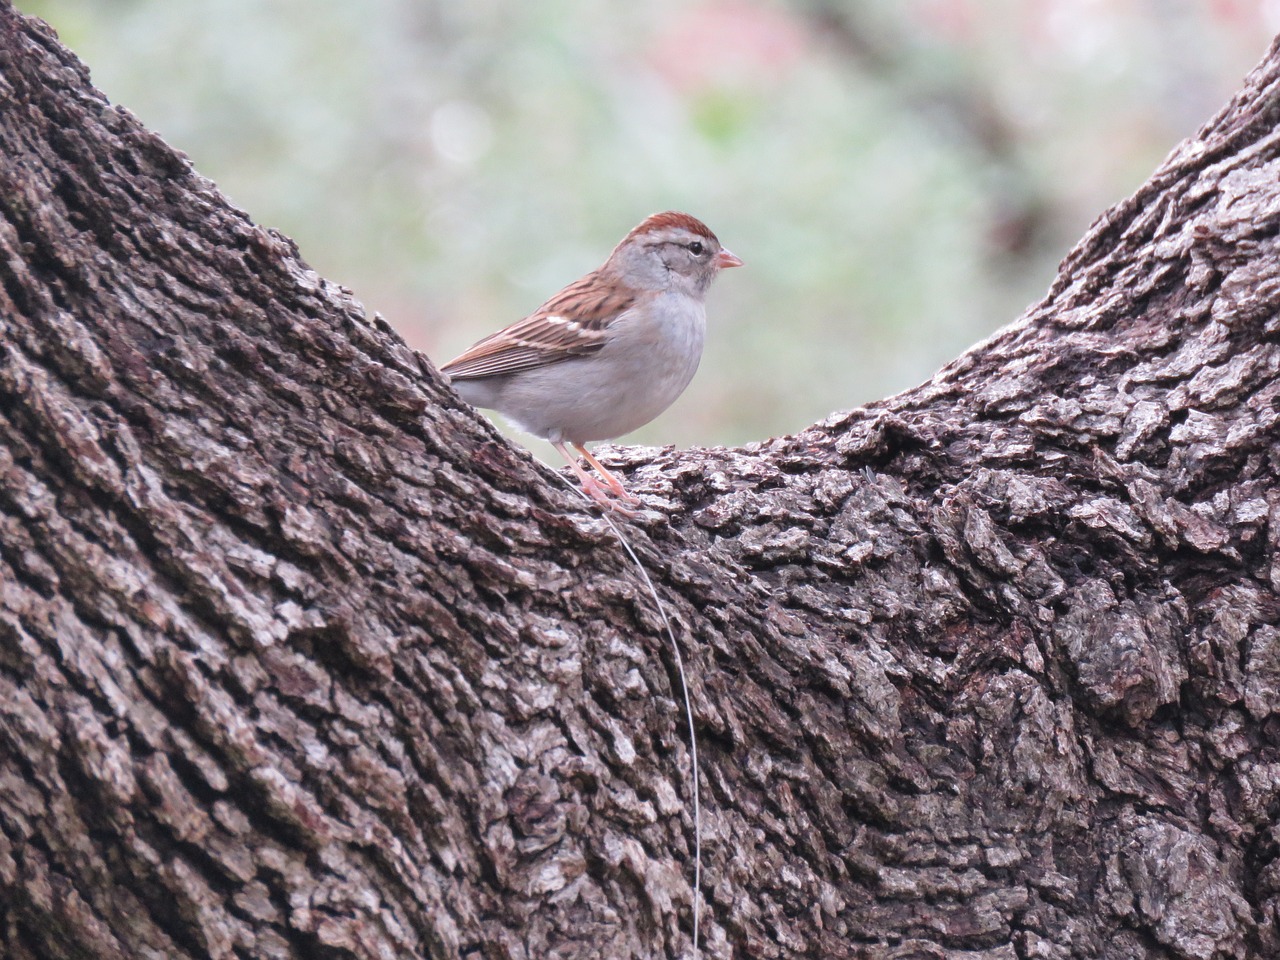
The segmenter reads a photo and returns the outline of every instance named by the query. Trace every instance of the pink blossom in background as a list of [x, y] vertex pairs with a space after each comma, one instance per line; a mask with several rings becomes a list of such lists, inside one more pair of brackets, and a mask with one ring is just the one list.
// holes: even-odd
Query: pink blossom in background
[[801, 23], [785, 11], [744, 0], [725, 0], [691, 6], [674, 20], [656, 39], [648, 58], [658, 73], [674, 88], [683, 93], [697, 93], [715, 87], [767, 85], [777, 81], [804, 54], [808, 39]]

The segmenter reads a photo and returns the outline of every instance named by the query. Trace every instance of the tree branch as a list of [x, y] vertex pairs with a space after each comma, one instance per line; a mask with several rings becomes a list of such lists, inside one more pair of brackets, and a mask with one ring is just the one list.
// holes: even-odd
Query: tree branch
[[[86, 72], [45, 26], [0, 5], [0, 946], [12, 957], [644, 957], [682, 954], [690, 946], [692, 819], [678, 679], [648, 592], [609, 530], [529, 458], [503, 441], [385, 323], [308, 269], [289, 240], [254, 225], [172, 150], [89, 87]], [[1276, 955], [1276, 711], [1280, 706], [1277, 443], [1280, 289], [1280, 51], [1274, 48], [1232, 103], [1080, 242], [1043, 303], [913, 391], [746, 449], [614, 451], [653, 509], [625, 530], [654, 579], [686, 656], [704, 768], [704, 951], [711, 957], [1267, 957]]]

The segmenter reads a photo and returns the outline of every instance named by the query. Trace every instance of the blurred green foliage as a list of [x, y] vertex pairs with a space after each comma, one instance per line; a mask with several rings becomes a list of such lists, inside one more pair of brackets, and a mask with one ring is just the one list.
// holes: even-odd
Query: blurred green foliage
[[633, 437], [647, 442], [735, 443], [799, 429], [828, 414], [907, 388], [1019, 313], [1046, 290], [1057, 262], [1100, 212], [1136, 187], [1172, 147], [1211, 116], [1263, 53], [1275, 28], [1276, 5], [1265, 0], [1054, 0], [1030, 5], [1013, 0], [652, 0], [647, 4], [417, 0], [230, 0], [17, 0], [19, 8], [47, 19], [90, 66], [98, 87], [179, 148], [256, 220], [291, 235], [317, 271], [348, 286], [438, 363], [520, 315], [597, 263], [633, 224], [655, 210], [678, 207], [705, 219], [748, 266], [723, 276], [710, 298], [711, 330], [703, 369], [674, 409]]

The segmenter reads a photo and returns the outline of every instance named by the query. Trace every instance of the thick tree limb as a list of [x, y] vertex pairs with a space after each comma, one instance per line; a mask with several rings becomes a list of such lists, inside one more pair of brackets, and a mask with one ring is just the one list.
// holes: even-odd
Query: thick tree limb
[[[687, 754], [673, 665], [650, 600], [609, 531], [531, 460], [496, 437], [382, 321], [309, 270], [286, 239], [253, 225], [173, 151], [89, 88], [86, 72], [44, 26], [0, 3], [0, 952], [13, 957], [651, 957], [688, 951], [692, 902]], [[628, 530], [680, 627], [704, 758], [706, 954], [716, 957], [1275, 957], [1280, 683], [1280, 487], [1276, 482], [1280, 370], [1280, 50], [1274, 49], [1233, 102], [1083, 239], [1042, 304], [913, 392], [822, 422], [805, 433], [738, 450], [618, 451], [656, 510]]]

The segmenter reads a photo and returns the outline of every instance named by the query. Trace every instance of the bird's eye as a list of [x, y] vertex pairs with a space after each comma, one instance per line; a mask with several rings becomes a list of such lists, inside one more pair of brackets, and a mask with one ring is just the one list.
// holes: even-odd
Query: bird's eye
[[695, 256], [700, 256], [704, 251], [704, 245], [699, 241], [693, 241], [687, 245], [687, 249]]

